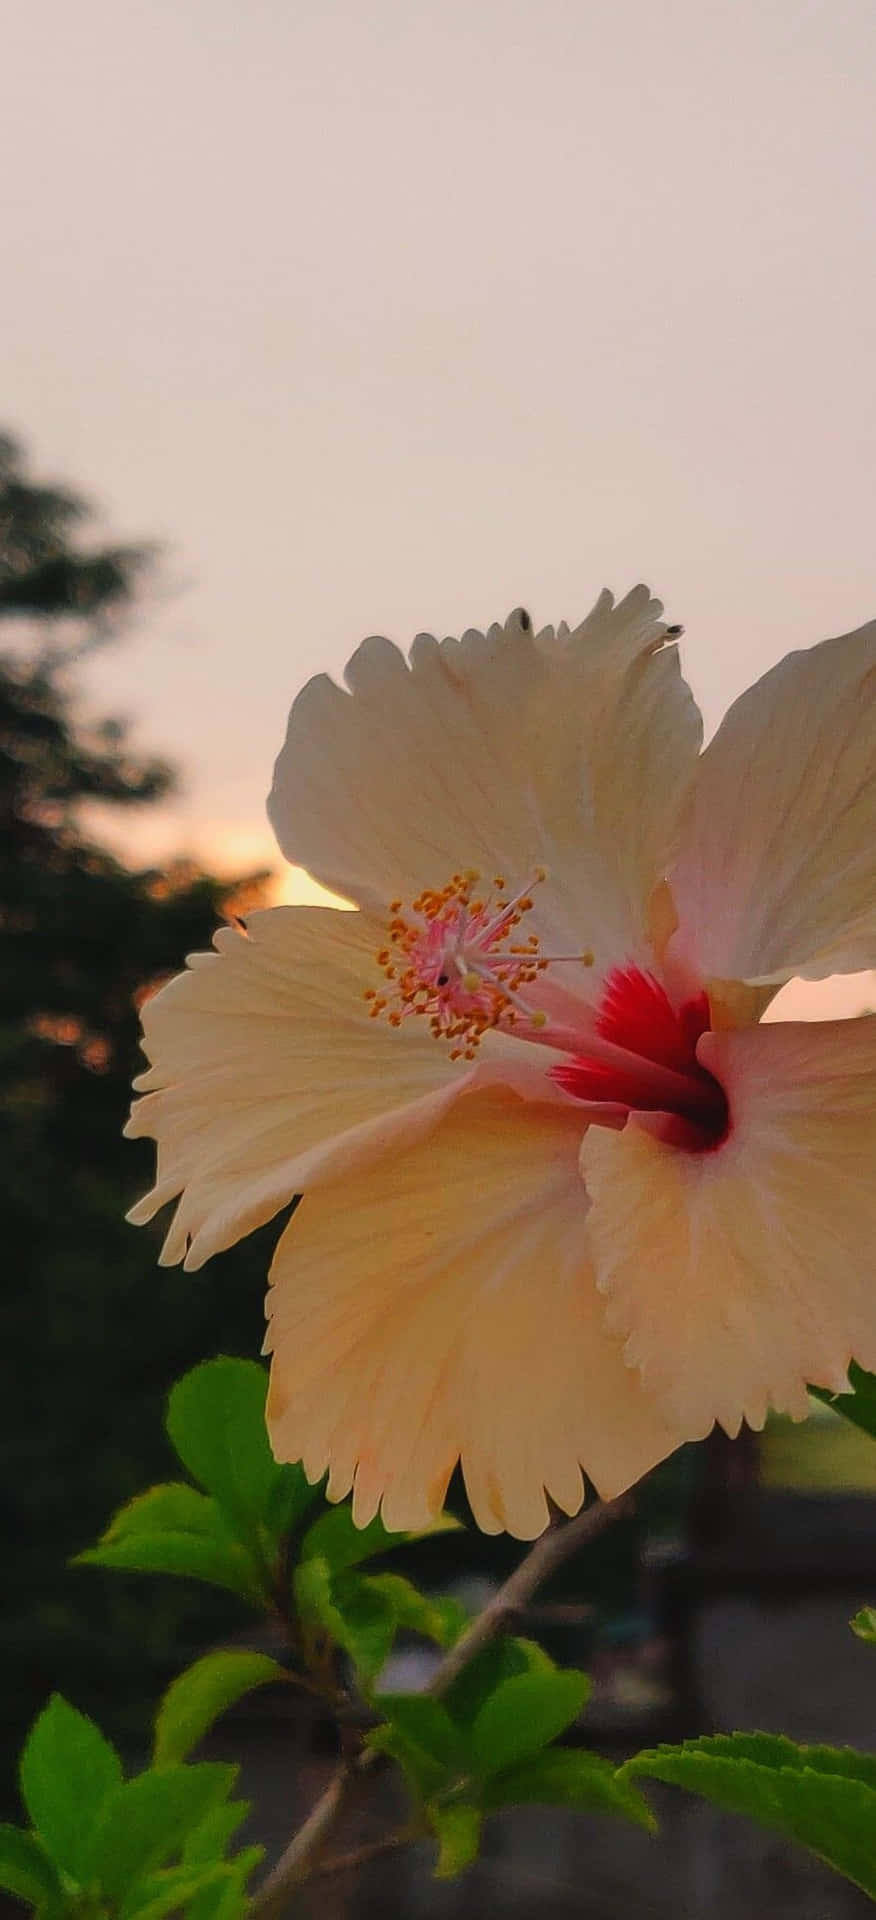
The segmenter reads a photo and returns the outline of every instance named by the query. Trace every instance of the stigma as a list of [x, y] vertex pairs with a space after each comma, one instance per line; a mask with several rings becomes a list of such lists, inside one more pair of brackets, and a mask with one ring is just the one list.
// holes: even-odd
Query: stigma
[[[368, 988], [365, 995], [372, 1018], [384, 1017], [396, 1028], [410, 1016], [425, 1019], [434, 1038], [449, 1043], [451, 1059], [473, 1059], [484, 1033], [497, 1028], [533, 1039], [548, 1018], [531, 1000], [531, 992], [554, 956], [542, 955], [538, 934], [519, 930], [533, 906], [532, 891], [547, 878], [545, 870], [536, 867], [527, 886], [510, 895], [505, 877], [497, 874], [486, 887], [476, 869], [455, 873], [441, 889], [425, 888], [406, 909], [402, 900], [392, 901], [387, 943], [376, 955], [385, 983], [382, 989]], [[569, 957], [592, 965], [592, 955], [583, 954]]]

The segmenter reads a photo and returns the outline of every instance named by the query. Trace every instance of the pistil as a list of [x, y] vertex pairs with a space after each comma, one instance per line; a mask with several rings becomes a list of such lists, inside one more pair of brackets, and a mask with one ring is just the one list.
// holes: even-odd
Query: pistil
[[512, 939], [533, 905], [532, 891], [547, 878], [543, 869], [535, 870], [528, 885], [508, 895], [505, 876], [494, 876], [491, 889], [480, 890], [480, 876], [474, 868], [455, 874], [442, 889], [425, 889], [406, 909], [400, 900], [392, 901], [387, 944], [376, 956], [387, 986], [383, 991], [370, 987], [365, 994], [373, 1018], [385, 1017], [396, 1027], [410, 1015], [427, 1017], [433, 1037], [450, 1042], [452, 1058], [472, 1059], [485, 1032], [497, 1028], [535, 1038], [546, 1023], [546, 1013], [530, 1001], [529, 992], [555, 958], [592, 964], [592, 954], [545, 956], [536, 933]]

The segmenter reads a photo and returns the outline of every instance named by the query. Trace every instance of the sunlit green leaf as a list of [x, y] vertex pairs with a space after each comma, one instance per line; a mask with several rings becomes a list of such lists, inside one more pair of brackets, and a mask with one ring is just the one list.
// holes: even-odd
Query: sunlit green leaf
[[216, 1501], [182, 1482], [160, 1484], [129, 1502], [114, 1517], [98, 1544], [75, 1557], [74, 1564], [93, 1565], [129, 1571], [170, 1574], [199, 1579], [232, 1591], [260, 1609], [267, 1601], [264, 1573], [247, 1548], [236, 1539], [228, 1518]]
[[758, 1734], [703, 1737], [677, 1747], [665, 1746], [638, 1754], [621, 1771], [622, 1778], [645, 1775], [686, 1788], [725, 1810], [747, 1815], [762, 1825], [797, 1840], [876, 1899], [876, 1755], [861, 1755], [850, 1749], [799, 1746], [783, 1737]]
[[0, 1887], [36, 1907], [56, 1898], [60, 1890], [58, 1872], [38, 1836], [19, 1827], [2, 1823], [0, 1827]]
[[478, 1807], [460, 1802], [429, 1807], [428, 1812], [429, 1821], [439, 1843], [439, 1852], [435, 1872], [437, 1878], [448, 1879], [455, 1878], [475, 1861], [478, 1855], [483, 1818], [482, 1812]]
[[589, 1695], [590, 1683], [587, 1675], [573, 1670], [549, 1672], [531, 1672], [508, 1679], [483, 1703], [472, 1726], [472, 1755], [476, 1772], [484, 1777], [516, 1764], [538, 1752], [561, 1733], [579, 1714]]
[[871, 1644], [876, 1643], [876, 1608], [870, 1607], [864, 1607], [854, 1616], [850, 1623], [853, 1632], [862, 1640]]
[[158, 1768], [184, 1760], [219, 1716], [245, 1694], [265, 1683], [284, 1679], [284, 1669], [268, 1655], [251, 1651], [220, 1651], [205, 1655], [182, 1673], [166, 1691], [155, 1717], [154, 1763]]
[[226, 1518], [214, 1501], [185, 1482], [168, 1482], [154, 1486], [126, 1503], [114, 1516], [102, 1537], [102, 1543], [153, 1533], [181, 1532], [231, 1542], [234, 1538]]
[[250, 1537], [259, 1524], [267, 1525], [285, 1488], [293, 1489], [292, 1502], [305, 1484], [299, 1470], [278, 1465], [271, 1452], [265, 1423], [266, 1371], [254, 1361], [220, 1357], [197, 1366], [173, 1387], [168, 1402], [167, 1431], [181, 1460], [199, 1483], [220, 1503], [244, 1538]]
[[91, 1840], [89, 1871], [112, 1898], [121, 1898], [141, 1879], [161, 1867], [180, 1851], [188, 1833], [200, 1825], [210, 1808], [227, 1797], [236, 1779], [237, 1767], [208, 1763], [146, 1771], [115, 1790], [104, 1805]]
[[613, 1765], [601, 1757], [577, 1748], [549, 1747], [517, 1766], [496, 1773], [483, 1785], [482, 1797], [484, 1806], [489, 1809], [524, 1803], [574, 1806], [583, 1811], [616, 1814], [652, 1831], [657, 1824], [647, 1804], [629, 1783], [619, 1777]]
[[83, 1877], [90, 1835], [95, 1822], [109, 1797], [120, 1788], [123, 1773], [117, 1753], [93, 1722], [56, 1693], [39, 1716], [28, 1737], [20, 1761], [21, 1789], [25, 1807], [54, 1862], [77, 1880]]
[[75, 1563], [125, 1571], [173, 1575], [197, 1579], [232, 1592], [259, 1609], [266, 1603], [265, 1591], [257, 1571], [243, 1548], [194, 1534], [156, 1532], [107, 1541], [78, 1555]]

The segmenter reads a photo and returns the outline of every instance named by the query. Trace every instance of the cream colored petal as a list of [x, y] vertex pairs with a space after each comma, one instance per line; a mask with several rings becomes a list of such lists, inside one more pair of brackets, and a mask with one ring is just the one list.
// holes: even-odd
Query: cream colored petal
[[[245, 934], [227, 927], [215, 935], [216, 953], [192, 955], [188, 968], [146, 1003], [143, 1012], [144, 1046], [153, 1066], [135, 1083], [145, 1096], [135, 1104], [127, 1131], [158, 1140], [157, 1185], [129, 1216], [141, 1224], [168, 1201], [182, 1195], [162, 1253], [165, 1264], [182, 1258], [191, 1269], [268, 1219], [307, 1185], [390, 1150], [399, 1136], [425, 1129], [466, 1086], [491, 1075], [490, 1062], [466, 1072], [413, 1020], [396, 1030], [369, 1017], [363, 989], [380, 979], [374, 958], [386, 929], [363, 914], [291, 906], [251, 914]], [[492, 1070], [534, 1080], [539, 1094], [543, 1071], [535, 1064], [543, 1049], [491, 1038]]]
[[728, 1096], [732, 1126], [726, 1143], [711, 1153], [689, 1153], [664, 1145], [649, 1130], [650, 1116], [634, 1117], [620, 1134], [591, 1129], [582, 1145], [582, 1169], [592, 1201], [591, 1236], [610, 1329], [626, 1340], [626, 1358], [640, 1369], [644, 1384], [689, 1439], [705, 1435], [715, 1418], [733, 1435], [743, 1417], [759, 1428], [769, 1406], [804, 1417], [807, 1382], [841, 1390], [850, 1358], [876, 1367], [876, 1018], [837, 1022], [766, 1025], [704, 1036], [698, 1045], [702, 1062], [722, 1081]]
[[365, 641], [347, 667], [347, 693], [323, 675], [310, 682], [295, 702], [268, 809], [284, 854], [341, 893], [372, 907], [394, 894], [408, 901], [425, 885], [441, 885], [455, 871], [469, 866], [526, 886], [535, 867], [547, 867], [549, 881], [538, 889], [536, 920], [547, 947], [593, 948], [599, 967], [642, 950], [647, 899], [672, 852], [679, 803], [690, 778], [700, 740], [699, 716], [679, 673], [677, 652], [646, 589], [638, 587], [617, 607], [606, 593], [577, 632], [534, 636], [523, 616], [457, 641], [418, 637], [408, 665], [398, 649], [382, 638]]
[[684, 949], [705, 975], [764, 982], [860, 970], [876, 965], [876, 625], [875, 621], [853, 633], [788, 656], [736, 701], [702, 758], [683, 835], [683, 849], [672, 877]]
[[508, 1092], [474, 1092], [441, 1119], [434, 1131], [373, 1171], [306, 1195], [278, 1246], [271, 1275], [269, 1348], [274, 1352], [267, 1419], [277, 1457], [303, 1460], [311, 1479], [329, 1469], [332, 1498], [354, 1489], [354, 1516], [363, 1525], [381, 1505], [390, 1528], [420, 1527], [440, 1508], [451, 1472], [460, 1456], [472, 1509], [481, 1528], [533, 1538], [548, 1523], [545, 1489], [565, 1511], [575, 1512], [583, 1499], [582, 1466], [602, 1494], [615, 1495], [673, 1448], [678, 1437], [656, 1414], [604, 1327], [589, 1260], [586, 1197], [578, 1172], [579, 1114], [525, 1104]]

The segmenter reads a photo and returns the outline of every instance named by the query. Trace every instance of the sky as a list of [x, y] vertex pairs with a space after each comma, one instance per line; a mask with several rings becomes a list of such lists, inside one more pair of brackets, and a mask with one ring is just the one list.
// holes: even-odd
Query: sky
[[[112, 828], [114, 844], [144, 862], [188, 851], [226, 869], [275, 861], [263, 804], [292, 696], [315, 670], [336, 672], [366, 633], [460, 632], [526, 604], [538, 624], [581, 617], [605, 583], [620, 593], [644, 577], [685, 628], [684, 661], [711, 730], [737, 692], [789, 649], [853, 627], [876, 614], [876, 259], [874, 255], [876, 8], [867, 0], [274, 0], [6, 0], [0, 73], [0, 192], [5, 270], [0, 316], [0, 421], [24, 439], [39, 475], [68, 481], [102, 507], [104, 533], [162, 542], [163, 561], [123, 645], [94, 659], [87, 692], [94, 709], [127, 716], [139, 742], [181, 763], [181, 797]], [[305, 897], [300, 879], [287, 871], [278, 897]]]

